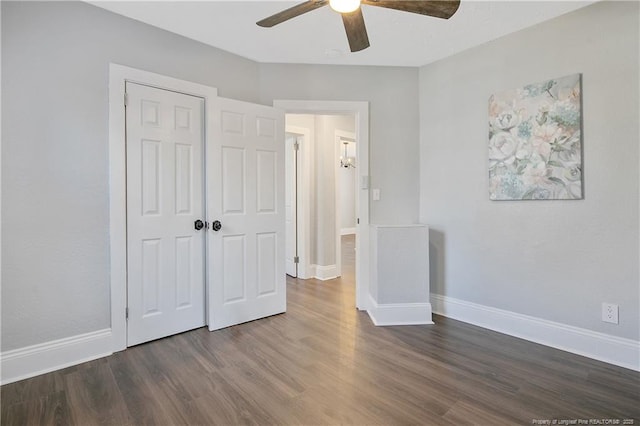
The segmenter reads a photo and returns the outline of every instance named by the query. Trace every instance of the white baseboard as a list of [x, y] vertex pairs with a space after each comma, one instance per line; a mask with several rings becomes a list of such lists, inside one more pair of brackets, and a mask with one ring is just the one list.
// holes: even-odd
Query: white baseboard
[[353, 228], [342, 228], [341, 231], [341, 235], [349, 235], [354, 234], [356, 233], [356, 229], [355, 227]]
[[97, 331], [4, 352], [0, 354], [1, 376], [0, 383], [3, 385], [82, 363], [100, 358], [112, 354], [112, 335], [111, 328]]
[[418, 325], [433, 324], [432, 317], [431, 303], [405, 303], [379, 304], [369, 295], [369, 305], [367, 311], [373, 323], [377, 326], [408, 325]]
[[337, 273], [337, 265], [329, 265], [325, 266], [321, 265], [310, 265], [310, 275], [314, 278], [321, 280], [328, 280], [332, 279], [337, 278], [338, 274]]
[[308, 271], [312, 271], [311, 266], [305, 266], [304, 264], [300, 263], [298, 265], [298, 274], [297, 278], [302, 279], [306, 279], [313, 278], [313, 274], [312, 274]]
[[432, 293], [431, 300], [434, 309], [434, 313], [509, 335], [597, 360], [638, 371], [640, 371], [640, 342], [572, 326], [478, 304]]

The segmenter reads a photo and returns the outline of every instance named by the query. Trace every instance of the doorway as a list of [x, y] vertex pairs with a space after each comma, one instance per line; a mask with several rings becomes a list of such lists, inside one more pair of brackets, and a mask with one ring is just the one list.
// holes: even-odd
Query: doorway
[[[355, 196], [357, 200], [355, 244], [355, 269], [356, 307], [361, 310], [366, 310], [368, 305], [369, 259], [369, 158], [368, 154], [369, 138], [369, 119], [368, 102], [332, 101], [313, 101], [275, 100], [274, 106], [284, 110], [287, 114], [346, 115], [352, 116], [355, 121], [355, 134], [358, 141], [358, 149], [356, 155], [356, 182], [357, 188]], [[301, 182], [305, 185], [305, 178], [315, 166], [311, 160], [309, 144], [303, 143], [300, 148], [300, 164], [302, 171]], [[321, 161], [334, 165], [338, 160], [333, 152]], [[298, 228], [299, 233], [310, 227], [301, 223], [307, 214], [299, 217]], [[311, 205], [311, 200], [307, 200], [306, 205]], [[309, 247], [307, 253], [316, 247]], [[307, 276], [311, 273], [317, 271], [307, 271]], [[303, 265], [301, 256], [299, 265]], [[320, 270], [321, 275], [326, 271]], [[305, 202], [303, 198], [303, 210]], [[332, 220], [336, 219], [334, 214]]]
[[[341, 276], [341, 236], [344, 230], [342, 208], [351, 206], [348, 232], [355, 234], [355, 125], [355, 118], [351, 115], [299, 114], [286, 114], [286, 121], [286, 179], [288, 190], [286, 195], [287, 225], [287, 263], [288, 275], [302, 279], [313, 278], [325, 281]], [[345, 141], [351, 145], [348, 159], [341, 159], [344, 152], [340, 149]], [[308, 245], [312, 248], [299, 257], [297, 248], [302, 245]], [[298, 274], [295, 268], [299, 265], [303, 265], [308, 273]], [[305, 194], [310, 194], [310, 201], [297, 202]], [[299, 161], [301, 150], [308, 161], [304, 162]], [[299, 182], [299, 175], [306, 176], [305, 185]], [[307, 226], [296, 226], [299, 220], [303, 219]], [[348, 192], [341, 186], [350, 182]], [[306, 231], [303, 236], [297, 234], [302, 228]], [[342, 199], [345, 192], [349, 199]], [[307, 132], [310, 136], [305, 138]]]

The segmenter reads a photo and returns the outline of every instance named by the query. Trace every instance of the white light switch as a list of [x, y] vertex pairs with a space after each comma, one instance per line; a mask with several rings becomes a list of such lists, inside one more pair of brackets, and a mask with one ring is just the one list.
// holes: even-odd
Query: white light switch
[[372, 192], [372, 198], [375, 202], [376, 201], [380, 200], [380, 189], [373, 189]]

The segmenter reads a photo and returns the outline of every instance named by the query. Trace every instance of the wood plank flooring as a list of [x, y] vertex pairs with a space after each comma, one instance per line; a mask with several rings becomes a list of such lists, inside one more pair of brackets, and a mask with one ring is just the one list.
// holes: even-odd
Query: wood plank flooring
[[[127, 349], [112, 356], [0, 387], [1, 425], [228, 425], [243, 424], [266, 425], [328, 425], [341, 424], [394, 425], [414, 424], [427, 425], [532, 425], [538, 420], [578, 420], [595, 421], [633, 419], [634, 425], [640, 425], [640, 374], [438, 316], [433, 326], [374, 327], [366, 313], [354, 309], [353, 263], [345, 262], [343, 278], [326, 281], [288, 279], [288, 313], [214, 332], [202, 328]], [[353, 256], [353, 241], [347, 238], [342, 249], [346, 259]]]

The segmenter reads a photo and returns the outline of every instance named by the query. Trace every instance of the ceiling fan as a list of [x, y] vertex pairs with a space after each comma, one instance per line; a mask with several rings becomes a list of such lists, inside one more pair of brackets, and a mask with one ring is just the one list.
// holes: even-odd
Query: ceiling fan
[[360, 5], [377, 6], [446, 19], [450, 18], [458, 9], [461, 0], [439, 0], [435, 1], [429, 0], [309, 0], [256, 22], [260, 27], [271, 27], [329, 4], [331, 8], [342, 15], [342, 17], [351, 51], [355, 52], [365, 49], [370, 46], [362, 12]]

